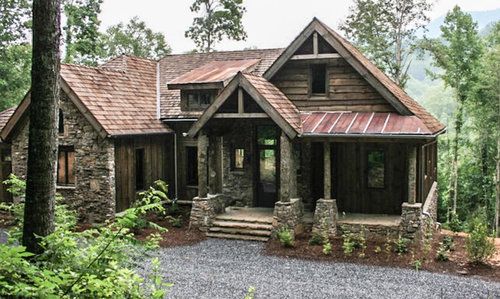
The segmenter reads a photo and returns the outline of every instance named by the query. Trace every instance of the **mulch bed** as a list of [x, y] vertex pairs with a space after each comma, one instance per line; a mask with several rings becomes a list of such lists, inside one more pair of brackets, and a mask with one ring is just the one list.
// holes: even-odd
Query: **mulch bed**
[[[340, 262], [392, 267], [415, 269], [414, 261], [418, 260], [422, 262], [420, 270], [464, 276], [474, 276], [491, 281], [500, 282], [500, 247], [497, 247], [497, 252], [495, 257], [485, 264], [474, 264], [468, 263], [465, 247], [465, 236], [461, 235], [457, 235], [447, 232], [437, 232], [434, 236], [431, 244], [431, 248], [427, 255], [419, 244], [409, 244], [407, 253], [399, 254], [392, 251], [388, 254], [385, 250], [385, 245], [387, 242], [384, 238], [376, 239], [367, 239], [366, 244], [365, 257], [359, 257], [360, 249], [356, 249], [350, 256], [345, 255], [342, 248], [342, 237], [337, 237], [331, 240], [332, 248], [331, 255], [324, 255], [322, 245], [309, 245], [310, 234], [305, 233], [298, 236], [295, 241], [294, 247], [288, 248], [283, 247], [277, 240], [270, 240], [266, 245], [266, 254], [290, 258], [305, 259], [329, 262]], [[454, 240], [455, 250], [449, 252], [449, 261], [436, 261], [436, 253], [440, 243], [446, 234], [451, 234]], [[375, 251], [378, 245], [381, 249], [381, 252], [377, 253]]]

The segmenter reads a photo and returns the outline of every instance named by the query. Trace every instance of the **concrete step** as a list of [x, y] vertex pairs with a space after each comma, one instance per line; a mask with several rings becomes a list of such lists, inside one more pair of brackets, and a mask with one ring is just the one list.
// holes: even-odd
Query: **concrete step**
[[260, 230], [244, 229], [234, 228], [218, 227], [214, 226], [216, 227], [210, 227], [208, 232], [215, 233], [233, 234], [235, 235], [256, 236], [260, 236], [267, 237], [271, 236], [271, 230]]
[[236, 216], [225, 214], [221, 214], [215, 217], [216, 222], [217, 221], [229, 221], [233, 222], [250, 223], [261, 224], [272, 225], [272, 217], [263, 218], [259, 217], [243, 217], [236, 215]]
[[237, 228], [241, 229], [262, 230], [272, 230], [272, 224], [256, 223], [240, 221], [222, 220], [216, 220], [212, 223], [214, 227]]
[[254, 241], [258, 241], [265, 242], [270, 238], [266, 237], [248, 235], [227, 234], [223, 233], [217, 233], [207, 232], [207, 237], [214, 238], [233, 239], [239, 240]]

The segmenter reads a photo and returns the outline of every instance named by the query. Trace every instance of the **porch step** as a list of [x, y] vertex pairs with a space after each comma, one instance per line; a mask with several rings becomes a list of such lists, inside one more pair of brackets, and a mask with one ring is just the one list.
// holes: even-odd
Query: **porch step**
[[222, 233], [215, 233], [207, 232], [207, 237], [215, 238], [232, 239], [240, 240], [253, 241], [257, 241], [264, 242], [268, 241], [269, 237], [263, 237], [247, 235], [226, 234]]
[[253, 215], [246, 213], [226, 213], [217, 215], [211, 226], [206, 233], [208, 237], [231, 239], [259, 241], [267, 241], [271, 236], [273, 226], [272, 225], [272, 217], [262, 217], [259, 215]]

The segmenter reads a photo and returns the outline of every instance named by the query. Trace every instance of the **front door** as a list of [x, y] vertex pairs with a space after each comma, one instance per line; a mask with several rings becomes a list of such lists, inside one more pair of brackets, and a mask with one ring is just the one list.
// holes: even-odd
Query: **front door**
[[277, 195], [278, 187], [277, 183], [278, 149], [278, 133], [275, 127], [271, 126], [257, 126], [256, 143], [257, 159], [256, 164], [256, 203], [258, 207], [274, 207], [274, 205], [277, 200]]

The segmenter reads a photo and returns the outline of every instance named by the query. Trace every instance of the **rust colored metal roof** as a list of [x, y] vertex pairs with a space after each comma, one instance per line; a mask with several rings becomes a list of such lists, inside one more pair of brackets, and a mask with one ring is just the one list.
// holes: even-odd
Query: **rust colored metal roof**
[[194, 69], [178, 77], [167, 84], [169, 88], [175, 88], [175, 86], [189, 84], [220, 83], [222, 85], [235, 76], [240, 71], [248, 71], [260, 61], [259, 59], [250, 59], [248, 60], [239, 60], [217, 61], [212, 61], [200, 67]]
[[427, 127], [421, 119], [416, 116], [403, 116], [396, 113], [342, 112], [312, 112], [310, 113], [301, 113], [301, 118], [303, 134], [311, 136], [318, 135], [368, 135], [395, 136], [412, 135], [410, 136], [420, 135], [424, 136], [434, 134]]
[[174, 119], [182, 118], [197, 119], [202, 113], [202, 111], [181, 111], [180, 98], [180, 89], [167, 89], [167, 83], [190, 71], [200, 67], [212, 61], [223, 61], [246, 60], [258, 59], [260, 61], [252, 68], [251, 73], [257, 75], [261, 75], [275, 60], [281, 53], [284, 49], [261, 49], [257, 50], [226, 51], [202, 53], [167, 55], [159, 61], [160, 65], [160, 81], [161, 103], [161, 118]]
[[9, 108], [1, 112], [0, 113], [0, 131], [4, 128], [10, 118], [14, 113], [16, 109], [16, 107], [11, 107], [13, 108]]

